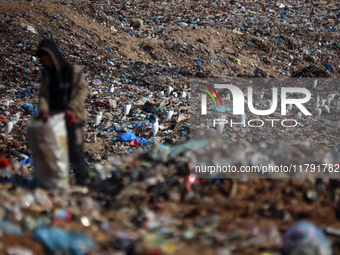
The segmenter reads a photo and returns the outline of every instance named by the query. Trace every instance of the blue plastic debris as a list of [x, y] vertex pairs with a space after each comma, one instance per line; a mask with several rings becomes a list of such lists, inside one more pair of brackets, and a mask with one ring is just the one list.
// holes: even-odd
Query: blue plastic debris
[[165, 77], [167, 79], [171, 82], [175, 82], [174, 81], [170, 76], [162, 76], [160, 77]]
[[24, 110], [29, 111], [32, 115], [32, 113], [34, 114], [38, 114], [39, 111], [37, 106], [33, 104], [29, 103], [25, 103], [23, 106]]
[[197, 63], [200, 69], [204, 69], [203, 68], [201, 60], [197, 60]]
[[194, 226], [197, 227], [204, 227], [204, 226], [206, 223], [206, 221], [202, 220], [198, 221], [194, 221]]
[[29, 164], [33, 165], [33, 158], [31, 157], [28, 158], [23, 160], [18, 163], [21, 165]]
[[120, 169], [116, 169], [110, 172], [112, 173], [110, 174], [118, 176], [121, 175], [121, 170]]
[[229, 105], [213, 105], [211, 109], [212, 111], [217, 112], [224, 113], [222, 112], [231, 111], [233, 110], [233, 107]]
[[120, 131], [121, 129], [121, 127], [117, 126], [115, 126], [115, 131]]
[[221, 179], [220, 178], [216, 178], [215, 180], [215, 184], [220, 184], [221, 183]]
[[33, 81], [30, 81], [30, 85], [33, 86], [37, 87], [37, 83], [36, 85]]
[[147, 144], [152, 142], [153, 141], [157, 141], [157, 139], [156, 138], [148, 139], [141, 137], [136, 136], [136, 139], [142, 144]]
[[285, 254], [307, 254], [303, 251], [309, 251], [308, 254], [316, 254], [331, 255], [332, 253], [332, 249], [330, 244], [326, 236], [322, 230], [312, 223], [304, 220], [297, 223], [290, 228], [285, 234], [284, 241], [284, 250]]
[[147, 121], [138, 121], [136, 122], [131, 125], [133, 129], [134, 128], [137, 128], [144, 125], [149, 125], [150, 126], [153, 124]]
[[22, 229], [16, 224], [11, 221], [7, 220], [5, 220], [0, 222], [0, 232], [7, 235], [22, 236], [23, 234]]
[[131, 131], [129, 131], [119, 136], [118, 137], [118, 141], [123, 142], [130, 142], [135, 139], [136, 139], [136, 135]]
[[325, 66], [327, 70], [333, 74], [335, 74], [333, 66], [329, 63], [326, 63]]
[[125, 80], [132, 84], [135, 84], [135, 82], [127, 78], [124, 78]]
[[48, 249], [50, 253], [54, 254], [73, 255], [84, 255], [94, 251], [96, 246], [93, 240], [85, 234], [73, 231], [67, 231], [61, 228], [54, 227], [46, 228], [42, 227], [35, 231], [34, 236], [37, 239], [43, 242]]
[[24, 97], [26, 98], [27, 97], [31, 94], [32, 94], [32, 93], [31, 89], [27, 89], [24, 93]]
[[156, 138], [151, 139], [147, 139], [142, 137], [137, 136], [131, 131], [129, 131], [119, 136], [118, 137], [118, 141], [123, 142], [130, 142], [136, 139], [140, 142], [138, 143], [146, 144], [151, 142], [157, 140]]

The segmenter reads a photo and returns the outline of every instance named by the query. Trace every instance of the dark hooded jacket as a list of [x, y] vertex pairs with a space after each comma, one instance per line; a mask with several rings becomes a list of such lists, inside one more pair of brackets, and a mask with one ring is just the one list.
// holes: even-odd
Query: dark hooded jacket
[[74, 111], [76, 116], [76, 122], [82, 122], [86, 120], [86, 115], [84, 106], [85, 100], [88, 94], [88, 83], [83, 79], [81, 68], [77, 66], [73, 66], [64, 59], [57, 46], [52, 40], [46, 39], [39, 44], [37, 54], [38, 56], [43, 53], [48, 53], [51, 57], [56, 67], [55, 71], [46, 67], [43, 70], [41, 80], [41, 86], [39, 100], [39, 106], [40, 112], [44, 112], [57, 113], [70, 109]]

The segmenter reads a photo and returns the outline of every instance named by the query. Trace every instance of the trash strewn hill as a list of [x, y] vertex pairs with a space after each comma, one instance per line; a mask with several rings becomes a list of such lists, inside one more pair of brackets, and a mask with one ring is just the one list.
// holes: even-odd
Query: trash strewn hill
[[[1, 237], [0, 254], [46, 254], [46, 248], [68, 252], [82, 248], [89, 252], [94, 250], [92, 239], [97, 244], [93, 254], [156, 254], [258, 254], [267, 250], [271, 254], [280, 254], [285, 231], [301, 218], [312, 221], [320, 227], [329, 226], [340, 228], [338, 180], [308, 178], [303, 180], [293, 179], [200, 179], [189, 176], [190, 161], [188, 146], [190, 131], [189, 99], [183, 92], [189, 92], [189, 78], [215, 78], [219, 77], [250, 78], [338, 78], [340, 72], [339, 1], [220, 1], [106, 1], [46, 1], [0, 0], [0, 165], [1, 169], [0, 198], [0, 232], [5, 235]], [[67, 60], [82, 67], [90, 88], [90, 94], [86, 102], [88, 117], [85, 139], [86, 158], [108, 178], [102, 188], [91, 193], [78, 187], [51, 193], [40, 189], [30, 190], [32, 173], [30, 151], [26, 141], [26, 124], [37, 111], [40, 65], [35, 55], [39, 40], [50, 37], [57, 43]], [[319, 160], [318, 142], [312, 146], [308, 141], [282, 144], [274, 148], [272, 144], [261, 144], [255, 139], [245, 154], [236, 147], [229, 147], [230, 153], [238, 159], [252, 156], [259, 161], [264, 159], [256, 157], [259, 151], [269, 151], [273, 154], [284, 150], [289, 152], [289, 160], [299, 162], [305, 158]], [[326, 128], [316, 127], [291, 137], [304, 138], [320, 132], [320, 148], [338, 149], [336, 115], [328, 116], [332, 122]], [[7, 121], [18, 112], [20, 117], [9, 134], [4, 134]], [[151, 131], [155, 116], [160, 118], [160, 132], [154, 137]], [[334, 254], [339, 251], [339, 237], [331, 237]], [[103, 113], [102, 122], [94, 128], [94, 120], [99, 111]], [[174, 116], [166, 123], [164, 119], [169, 109], [174, 109]], [[338, 160], [339, 152], [333, 152], [324, 161]], [[124, 118], [124, 108], [129, 103], [133, 104], [130, 113]], [[61, 249], [48, 241], [63, 240]], [[330, 143], [321, 137], [332, 131]], [[327, 96], [327, 89], [320, 88], [320, 97]], [[171, 95], [165, 95], [169, 85], [174, 89]], [[243, 140], [249, 138], [248, 131], [240, 135]], [[234, 140], [233, 132], [229, 130], [224, 133]], [[216, 158], [201, 156], [200, 160], [212, 160]], [[279, 152], [275, 157], [286, 160]], [[162, 143], [154, 146], [155, 138]], [[86, 233], [92, 240], [78, 233]]]

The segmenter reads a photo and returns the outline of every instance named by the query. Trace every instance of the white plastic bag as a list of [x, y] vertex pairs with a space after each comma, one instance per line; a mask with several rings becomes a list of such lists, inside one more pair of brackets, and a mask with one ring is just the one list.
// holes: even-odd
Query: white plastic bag
[[51, 189], [60, 188], [67, 188], [69, 181], [69, 172], [68, 143], [65, 116], [64, 112], [51, 116], [46, 123], [38, 122], [31, 122], [27, 128], [27, 139], [31, 149], [34, 161], [34, 175], [39, 185], [45, 188]]

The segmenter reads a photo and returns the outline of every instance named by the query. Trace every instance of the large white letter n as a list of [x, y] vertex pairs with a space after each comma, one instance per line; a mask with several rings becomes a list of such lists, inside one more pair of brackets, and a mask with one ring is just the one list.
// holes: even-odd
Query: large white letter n
[[243, 93], [241, 89], [234, 85], [228, 84], [214, 84], [214, 87], [217, 88], [224, 89], [226, 88], [230, 90], [232, 94], [233, 100], [233, 114], [236, 115], [240, 115], [244, 114], [244, 97]]

